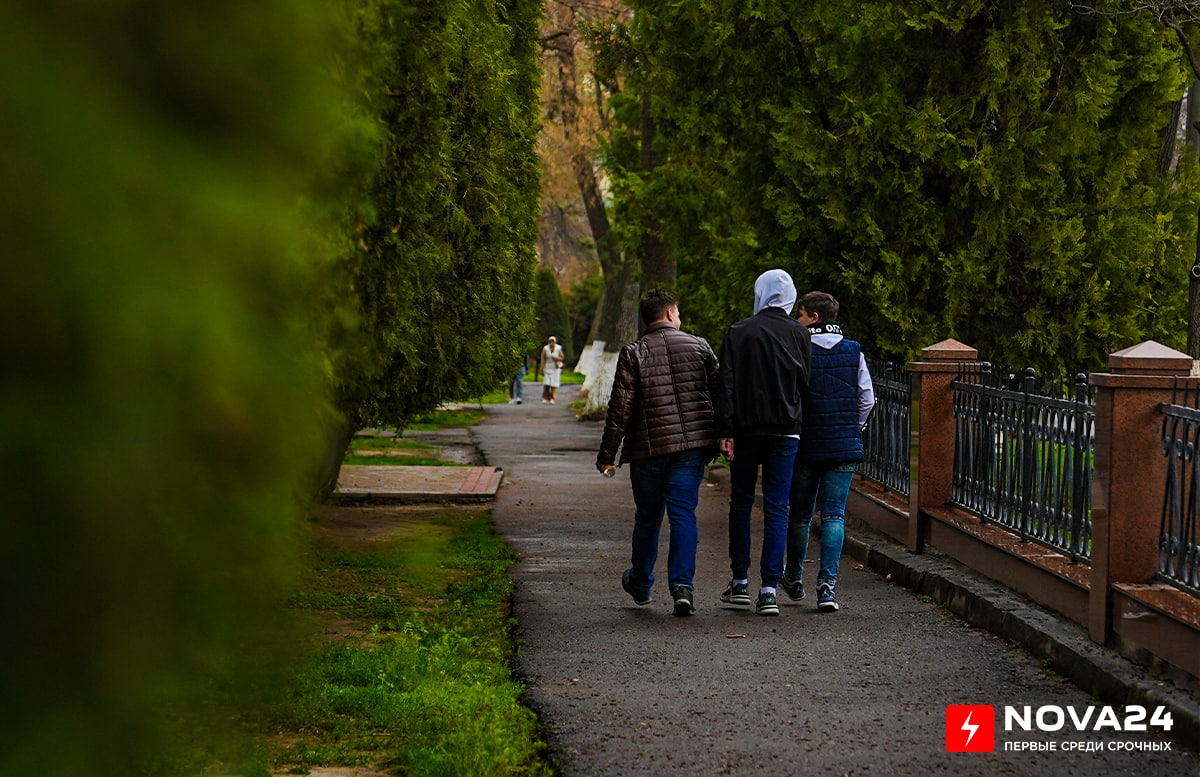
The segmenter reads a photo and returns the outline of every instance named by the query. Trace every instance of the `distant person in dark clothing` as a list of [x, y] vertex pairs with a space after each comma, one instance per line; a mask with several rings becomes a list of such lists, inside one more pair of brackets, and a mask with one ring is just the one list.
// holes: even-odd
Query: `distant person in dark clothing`
[[640, 312], [647, 329], [640, 339], [623, 347], [619, 355], [596, 467], [602, 474], [611, 471], [620, 445], [622, 464], [628, 461], [635, 505], [631, 565], [622, 575], [622, 587], [639, 606], [649, 604], [664, 510], [669, 520], [668, 584], [677, 617], [694, 614], [693, 592], [698, 538], [695, 510], [706, 464], [717, 455], [717, 439], [712, 401], [719, 363], [707, 341], [680, 331], [681, 319], [677, 297], [665, 291], [648, 291], [640, 303]]

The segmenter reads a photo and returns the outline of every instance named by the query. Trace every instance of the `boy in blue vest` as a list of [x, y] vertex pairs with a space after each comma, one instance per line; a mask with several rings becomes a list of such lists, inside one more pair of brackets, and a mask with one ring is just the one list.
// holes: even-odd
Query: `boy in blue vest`
[[786, 563], [780, 586], [792, 600], [804, 599], [803, 566], [809, 542], [811, 523], [819, 499], [820, 515], [820, 564], [817, 576], [817, 610], [830, 613], [839, 609], [835, 593], [839, 562], [843, 546], [845, 505], [856, 466], [864, 457], [862, 431], [874, 405], [873, 384], [859, 343], [845, 338], [837, 321], [839, 302], [829, 293], [814, 291], [801, 297], [798, 320], [810, 329], [812, 352], [809, 392], [804, 409], [804, 424], [795, 460], [790, 492]]

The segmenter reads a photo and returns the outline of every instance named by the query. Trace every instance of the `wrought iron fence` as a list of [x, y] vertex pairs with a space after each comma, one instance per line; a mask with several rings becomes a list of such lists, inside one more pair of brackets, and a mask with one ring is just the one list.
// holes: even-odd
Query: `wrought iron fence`
[[872, 377], [876, 403], [863, 435], [865, 457], [858, 470], [861, 474], [891, 490], [907, 496], [909, 492], [910, 472], [910, 430], [911, 384], [909, 373], [902, 365], [868, 359], [868, 368]]
[[1177, 384], [1171, 403], [1163, 403], [1162, 449], [1166, 462], [1166, 486], [1161, 520], [1157, 578], [1200, 596], [1200, 542], [1197, 504], [1200, 485], [1200, 456], [1196, 455], [1200, 441], [1200, 411], [1194, 406], [1200, 403], [1200, 394], [1185, 387], [1181, 397]]
[[1072, 562], [1091, 559], [1091, 488], [1094, 442], [1095, 410], [1085, 374], [1076, 375], [1069, 390], [1061, 383], [1042, 387], [1039, 394], [1036, 374], [1030, 367], [1019, 379], [986, 363], [962, 364], [954, 384], [953, 402], [956, 431], [952, 503], [1021, 536], [1065, 553]]

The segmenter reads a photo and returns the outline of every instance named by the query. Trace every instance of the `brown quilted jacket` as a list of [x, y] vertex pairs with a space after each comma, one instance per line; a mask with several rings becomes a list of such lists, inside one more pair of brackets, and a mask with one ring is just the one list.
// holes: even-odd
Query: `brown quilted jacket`
[[624, 347], [619, 355], [597, 465], [613, 464], [622, 441], [621, 463], [699, 448], [717, 448], [717, 439], [712, 398], [717, 388], [718, 362], [714, 352], [704, 339], [685, 333], [667, 323], [651, 324], [641, 339]]

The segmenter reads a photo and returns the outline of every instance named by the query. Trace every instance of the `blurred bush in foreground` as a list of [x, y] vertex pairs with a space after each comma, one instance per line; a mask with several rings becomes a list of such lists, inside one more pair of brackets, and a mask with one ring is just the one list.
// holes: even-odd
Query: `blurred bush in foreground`
[[340, 95], [333, 85], [329, 37], [337, 27], [318, 13], [326, 4], [302, 0], [159, 2], [16, 2], [0, 9], [0, 347], [5, 363], [0, 380], [0, 585], [6, 604], [0, 673], [0, 774], [45, 775], [123, 774], [155, 748], [154, 711], [185, 703], [201, 683], [237, 683], [244, 659], [260, 653], [257, 638], [289, 573], [304, 476], [311, 470], [329, 413], [313, 305], [319, 266], [312, 252], [313, 214], [323, 212], [311, 177], [333, 151]]

